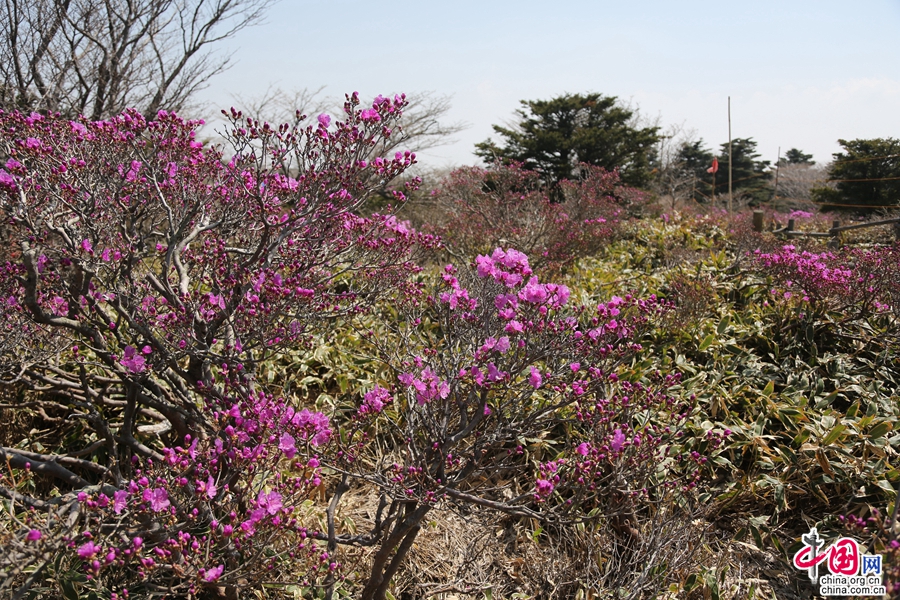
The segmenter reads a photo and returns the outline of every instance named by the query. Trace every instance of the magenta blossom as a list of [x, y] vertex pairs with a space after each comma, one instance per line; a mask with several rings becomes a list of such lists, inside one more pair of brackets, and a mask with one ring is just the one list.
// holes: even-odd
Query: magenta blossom
[[273, 491], [267, 493], [262, 491], [258, 494], [257, 503], [259, 507], [264, 509], [270, 515], [274, 515], [280, 511], [283, 506], [281, 493]]
[[550, 495], [553, 491], [555, 487], [553, 483], [545, 479], [537, 479], [536, 482], [536, 492], [538, 496], [542, 497], [546, 497]]
[[114, 493], [113, 500], [113, 511], [117, 514], [121, 514], [121, 513], [127, 505], [127, 500], [129, 493], [125, 490], [118, 490]]
[[283, 433], [279, 441], [279, 448], [289, 460], [295, 456], [297, 451], [295, 443], [295, 438], [288, 433]]
[[613, 439], [610, 445], [610, 449], [614, 452], [620, 452], [625, 443], [626, 439], [621, 429], [617, 428], [614, 433]]
[[81, 558], [87, 560], [93, 557], [100, 552], [101, 548], [92, 541], [88, 541], [88, 542], [78, 548], [77, 553]]
[[365, 394], [364, 399], [364, 406], [367, 412], [379, 413], [387, 403], [391, 402], [392, 398], [388, 390], [377, 385], [374, 389]]
[[208, 477], [206, 482], [200, 481], [198, 483], [198, 491], [206, 494], [208, 498], [213, 499], [217, 494], [217, 487], [214, 478], [210, 475]]
[[135, 374], [143, 372], [146, 368], [146, 359], [140, 353], [139, 355], [134, 347], [129, 345], [125, 347], [123, 357], [119, 362], [130, 371]]
[[170, 506], [170, 501], [168, 497], [168, 492], [163, 488], [148, 488], [143, 491], [142, 500], [149, 502], [151, 509], [155, 512], [161, 512]]
[[529, 377], [529, 382], [532, 387], [536, 389], [540, 388], [542, 384], [542, 377], [540, 373], [536, 368], [532, 366]]
[[224, 570], [224, 566], [225, 565], [221, 564], [217, 566], [207, 570], [203, 573], [202, 577], [204, 581], [209, 583], [217, 581], [221, 576]]

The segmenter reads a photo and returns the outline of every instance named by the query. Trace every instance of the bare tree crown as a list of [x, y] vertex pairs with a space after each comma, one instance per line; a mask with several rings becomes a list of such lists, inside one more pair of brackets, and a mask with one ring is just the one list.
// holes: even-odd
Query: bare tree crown
[[116, 114], [129, 107], [135, 107], [148, 117], [153, 117], [159, 109], [183, 110], [193, 94], [229, 65], [229, 57], [217, 57], [209, 47], [260, 21], [273, 0], [3, 0], [0, 9], [0, 107], [59, 112], [69, 116], [84, 115], [96, 120]]

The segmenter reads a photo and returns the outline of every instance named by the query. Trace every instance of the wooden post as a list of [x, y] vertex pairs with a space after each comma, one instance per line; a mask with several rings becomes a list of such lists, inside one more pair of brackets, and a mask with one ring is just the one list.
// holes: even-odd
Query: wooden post
[[788, 224], [786, 230], [787, 232], [791, 232], [794, 231], [795, 225], [795, 218], [794, 220], [793, 218], [788, 220]]
[[836, 249], [840, 248], [841, 244], [841, 232], [837, 231], [840, 226], [840, 220], [834, 219], [832, 226], [832, 237], [830, 241], [829, 239], [828, 246], [829, 248]]
[[773, 190], [773, 209], [777, 211], [778, 209], [778, 198], [777, 193], [778, 189], [780, 166], [780, 145], [778, 148], [778, 153], [775, 168], [775, 180]]
[[756, 232], [762, 232], [764, 225], [764, 212], [760, 210], [753, 210], [753, 230]]
[[729, 148], [728, 186], [728, 212], [730, 215], [733, 211], [732, 177], [732, 146], [731, 123], [731, 112], [730, 95], [728, 98], [728, 126]]

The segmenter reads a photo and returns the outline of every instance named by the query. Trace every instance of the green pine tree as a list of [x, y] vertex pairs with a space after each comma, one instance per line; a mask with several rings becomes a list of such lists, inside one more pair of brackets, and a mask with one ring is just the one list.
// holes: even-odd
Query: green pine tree
[[658, 127], [639, 127], [634, 124], [634, 111], [620, 105], [615, 97], [593, 93], [589, 94], [566, 94], [549, 100], [521, 101], [522, 108], [516, 111], [517, 121], [513, 127], [492, 126], [494, 130], [502, 139], [502, 146], [489, 139], [477, 145], [475, 154], [487, 162], [498, 160], [523, 162], [526, 168], [538, 172], [546, 183], [555, 184], [564, 179], [572, 178], [579, 163], [586, 163], [611, 170], [618, 168], [623, 182], [638, 187], [647, 185], [651, 176], [650, 162], [658, 139]]

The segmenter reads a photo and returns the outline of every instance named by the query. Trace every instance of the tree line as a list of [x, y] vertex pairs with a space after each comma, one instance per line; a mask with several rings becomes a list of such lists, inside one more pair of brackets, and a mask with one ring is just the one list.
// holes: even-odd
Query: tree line
[[667, 134], [660, 126], [642, 124], [637, 113], [613, 96], [588, 94], [564, 94], [548, 100], [523, 100], [511, 126], [493, 125], [498, 141], [491, 138], [476, 145], [475, 155], [489, 163], [494, 161], [515, 162], [539, 173], [549, 187], [577, 176], [579, 165], [588, 164], [618, 171], [624, 183], [652, 191], [675, 200], [691, 199], [701, 203], [712, 204], [726, 196], [729, 190], [729, 165], [731, 169], [731, 187], [734, 195], [752, 206], [780, 199], [812, 201], [827, 209], [875, 210], [900, 204], [900, 141], [891, 138], [864, 140], [837, 140], [844, 152], [834, 153], [832, 162], [825, 167], [817, 166], [812, 155], [792, 147], [774, 164], [761, 158], [753, 137], [736, 138], [721, 144], [716, 152], [701, 139], [693, 139], [679, 130]]

